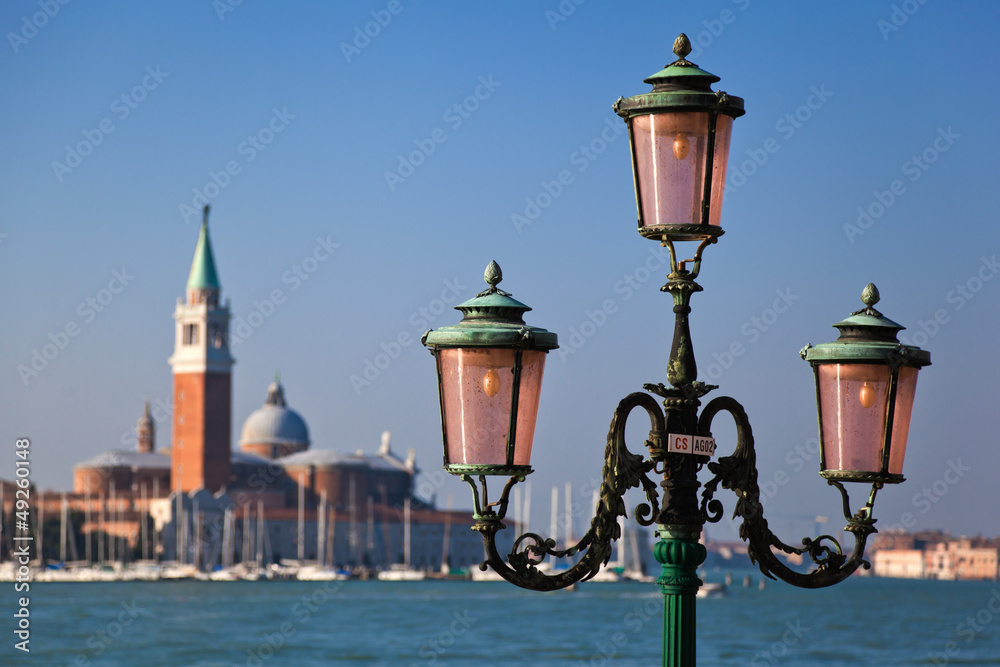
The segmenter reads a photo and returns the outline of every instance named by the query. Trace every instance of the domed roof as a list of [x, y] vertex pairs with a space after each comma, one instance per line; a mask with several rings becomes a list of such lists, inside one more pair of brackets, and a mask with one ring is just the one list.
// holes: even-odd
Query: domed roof
[[240, 445], [255, 444], [271, 444], [276, 445], [289, 444], [309, 446], [308, 430], [305, 422], [299, 414], [286, 407], [282, 386], [277, 379], [268, 388], [268, 396], [264, 406], [251, 414], [243, 424], [240, 441]]

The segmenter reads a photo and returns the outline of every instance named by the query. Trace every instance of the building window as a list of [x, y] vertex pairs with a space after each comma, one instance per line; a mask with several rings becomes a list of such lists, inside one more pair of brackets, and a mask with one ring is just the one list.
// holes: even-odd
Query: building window
[[185, 393], [184, 390], [179, 390], [177, 395], [178, 401], [183, 401], [185, 397]]
[[178, 438], [177, 445], [178, 449], [183, 449], [183, 440], [182, 438]]
[[178, 415], [178, 423], [179, 425], [183, 425], [185, 421], [184, 416], [185, 415]]
[[221, 327], [217, 324], [213, 323], [210, 329], [210, 340], [214, 348], [221, 349], [225, 347], [225, 334]]
[[188, 345], [194, 345], [198, 343], [198, 324], [185, 324], [184, 329], [183, 344]]

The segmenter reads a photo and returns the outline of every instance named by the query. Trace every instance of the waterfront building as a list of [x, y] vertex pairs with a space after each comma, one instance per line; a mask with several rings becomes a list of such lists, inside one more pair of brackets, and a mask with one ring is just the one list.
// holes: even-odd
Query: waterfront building
[[879, 577], [920, 579], [925, 578], [925, 557], [923, 551], [914, 549], [891, 549], [889, 550], [881, 550], [874, 553], [872, 560], [874, 575]]
[[954, 538], [939, 531], [926, 531], [912, 534], [896, 531], [880, 536], [872, 556], [873, 570], [876, 576], [904, 578], [919, 578], [945, 580], [997, 580], [1000, 576], [1000, 541], [981, 537], [971, 538], [964, 537]]
[[[403, 560], [404, 504], [410, 504], [411, 565], [438, 570], [445, 559], [454, 567], [467, 567], [483, 560], [482, 544], [467, 511], [443, 512], [414, 494], [414, 478], [418, 472], [413, 448], [402, 458], [392, 451], [390, 434], [385, 432], [374, 455], [358, 449], [351, 453], [313, 448], [306, 420], [289, 406], [278, 376], [267, 388], [264, 405], [244, 419], [237, 450], [232, 449], [232, 369], [235, 361], [229, 349], [230, 303], [222, 301], [221, 286], [210, 239], [206, 207], [184, 295], [174, 309], [175, 345], [169, 360], [173, 377], [173, 404], [160, 409], [162, 419], [171, 419], [172, 438], [169, 449], [156, 449], [156, 420], [148, 399], [136, 425], [135, 450], [113, 449], [75, 464], [73, 493], [35, 491], [36, 517], [48, 523], [61, 516], [63, 504], [77, 519], [73, 531], [86, 548], [76, 549], [78, 558], [123, 560], [135, 557], [193, 563], [204, 569], [240, 561], [271, 562], [279, 558], [318, 561], [326, 564], [381, 568]], [[9, 492], [2, 501], [5, 516], [13, 510], [14, 494]]]

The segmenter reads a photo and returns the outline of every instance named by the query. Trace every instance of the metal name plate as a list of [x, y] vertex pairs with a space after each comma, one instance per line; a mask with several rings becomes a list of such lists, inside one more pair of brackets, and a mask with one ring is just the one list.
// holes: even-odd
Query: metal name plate
[[668, 434], [667, 449], [668, 453], [676, 453], [698, 455], [714, 456], [716, 445], [714, 438], [710, 437], [698, 436], [682, 434]]

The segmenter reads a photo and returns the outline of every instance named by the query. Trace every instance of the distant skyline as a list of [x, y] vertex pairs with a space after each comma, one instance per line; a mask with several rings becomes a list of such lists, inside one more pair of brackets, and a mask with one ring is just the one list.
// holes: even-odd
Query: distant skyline
[[[469, 488], [440, 471], [441, 441], [434, 363], [418, 341], [425, 330], [459, 321], [454, 306], [483, 289], [482, 272], [494, 258], [504, 270], [502, 287], [533, 308], [525, 319], [559, 334], [560, 348], [549, 355], [532, 460], [532, 529], [547, 531], [550, 487], [573, 482], [577, 533], [585, 527], [613, 410], [621, 398], [648, 382], [664, 382], [672, 328], [664, 249], [638, 235], [627, 134], [610, 107], [615, 99], [649, 90], [642, 80], [670, 62], [673, 39], [684, 30], [694, 44], [690, 60], [722, 78], [715, 88], [745, 98], [747, 114], [734, 123], [720, 242], [706, 250], [691, 320], [700, 378], [743, 403], [753, 424], [766, 515], [779, 538], [795, 543], [826, 515], [825, 532], [841, 528], [840, 498], [819, 476], [813, 379], [799, 349], [836, 338], [831, 325], [860, 307], [859, 294], [869, 280], [879, 286], [882, 313], [908, 327], [900, 339], [931, 351], [933, 365], [921, 372], [904, 472], [909, 481], [878, 493], [876, 527], [939, 528], [954, 534], [1000, 534], [996, 400], [1000, 360], [988, 351], [1000, 321], [996, 170], [997, 127], [988, 113], [997, 99], [999, 6], [989, 2], [888, 2], [779, 6], [746, 0], [716, 0], [689, 5], [546, 2], [531, 5], [423, 4], [403, 0], [285, 6], [243, 2], [147, 3], [115, 7], [18, 0], [0, 6], [0, 82], [7, 93], [0, 115], [7, 129], [0, 178], [0, 270], [6, 289], [2, 350], [0, 477], [13, 477], [15, 437], [32, 438], [32, 479], [44, 489], [71, 489], [72, 465], [109, 449], [134, 448], [134, 427], [147, 395], [157, 418], [157, 445], [168, 448], [174, 304], [182, 296], [206, 202], [219, 280], [234, 315], [233, 440], [279, 370], [289, 405], [307, 420], [314, 448], [374, 452], [387, 429], [395, 450], [417, 449], [417, 491], [470, 508]], [[733, 429], [718, 419], [719, 453], [732, 451]], [[629, 432], [632, 451], [641, 450], [646, 428], [636, 416]], [[725, 523], [708, 529], [717, 540], [735, 536]], [[721, 494], [728, 516], [736, 498]]]

